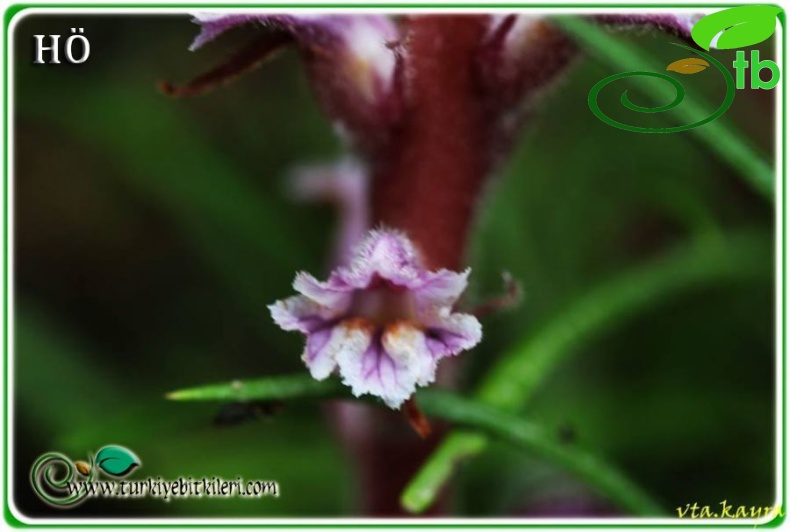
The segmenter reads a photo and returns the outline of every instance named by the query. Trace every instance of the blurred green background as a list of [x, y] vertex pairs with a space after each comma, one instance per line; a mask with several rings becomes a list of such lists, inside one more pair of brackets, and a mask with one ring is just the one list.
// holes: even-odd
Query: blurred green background
[[[288, 197], [287, 175], [296, 164], [334, 160], [343, 150], [311, 96], [297, 53], [292, 51], [228, 86], [197, 99], [172, 100], [156, 91], [157, 80], [184, 81], [216, 64], [253, 35], [253, 28], [234, 31], [196, 53], [186, 51], [197, 30], [187, 16], [29, 16], [18, 24], [14, 38], [14, 415], [14, 504], [27, 515], [238, 516], [344, 516], [359, 512], [350, 466], [316, 403], [290, 403], [273, 419], [223, 427], [212, 424], [217, 405], [172, 403], [162, 399], [166, 391], [213, 382], [302, 371], [300, 336], [282, 332], [272, 323], [265, 305], [287, 295], [296, 269], [323, 275], [335, 217], [328, 206], [298, 204]], [[584, 56], [557, 85], [543, 94], [514, 151], [494, 180], [472, 242], [472, 299], [501, 291], [500, 271], [509, 270], [525, 288], [521, 307], [485, 320], [486, 340], [468, 357], [464, 383], [471, 387], [499, 355], [593, 288], [694, 239], [718, 239], [726, 246], [732, 233], [747, 230], [756, 251], [749, 256], [750, 274], [731, 282], [713, 282], [658, 301], [645, 311], [617, 317], [615, 327], [578, 347], [546, 380], [525, 415], [551, 429], [569, 435], [621, 468], [670, 510], [687, 503], [763, 505], [774, 504], [774, 357], [773, 206], [688, 133], [642, 136], [602, 124], [586, 106], [589, 89], [613, 70]], [[282, 494], [279, 499], [92, 500], [68, 512], [51, 509], [34, 497], [28, 479], [30, 464], [42, 453], [57, 449], [77, 460], [111, 442], [133, 448], [144, 464], [137, 477], [215, 476], [278, 480]], [[556, 467], [499, 443], [459, 470], [453, 513], [462, 516], [609, 514], [617, 511], [588, 487]], [[767, 156], [774, 155], [774, 92], [742, 90], [725, 117]], [[91, 43], [91, 58], [82, 65], [32, 65], [32, 34], [67, 34], [70, 27], [82, 27]], [[679, 57], [666, 36], [650, 32], [618, 33], [618, 38], [668, 63]], [[699, 75], [688, 81], [715, 109], [721, 97], [721, 79]], [[761, 47], [761, 58], [771, 57], [771, 43]], [[733, 54], [716, 52], [726, 64]]]

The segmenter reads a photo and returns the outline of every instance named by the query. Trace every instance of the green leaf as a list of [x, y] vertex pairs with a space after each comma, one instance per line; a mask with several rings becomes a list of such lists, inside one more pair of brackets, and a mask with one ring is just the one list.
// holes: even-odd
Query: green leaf
[[[595, 288], [548, 321], [502, 357], [483, 380], [476, 398], [486, 404], [510, 411], [518, 410], [526, 404], [555, 367], [578, 346], [590, 341], [641, 311], [686, 291], [717, 283], [755, 278], [770, 279], [770, 242], [757, 234], [741, 233], [719, 239], [714, 237], [689, 243], [650, 263], [637, 268]], [[453, 471], [454, 466], [459, 460], [481, 453], [487, 445], [486, 434], [464, 431], [451, 433], [425, 463], [402, 493], [402, 504], [408, 511], [419, 513], [429, 507]]]
[[[746, 232], [718, 238], [713, 237], [689, 243], [650, 263], [642, 266], [594, 289], [506, 354], [484, 380], [477, 394], [479, 402], [474, 403], [429, 390], [418, 391], [417, 400], [426, 413], [461, 423], [478, 430], [460, 430], [450, 434], [402, 494], [402, 504], [409, 511], [420, 512], [430, 505], [458, 461], [484, 451], [490, 434], [502, 437], [539, 453], [579, 474], [625, 508], [641, 514], [655, 513], [657, 506], [615, 471], [582, 452], [568, 456], [566, 451], [555, 449], [546, 435], [532, 425], [520, 425], [509, 415], [493, 409], [517, 410], [529, 399], [550, 372], [572, 348], [589, 340], [639, 311], [687, 290], [723, 281], [770, 277], [770, 268], [765, 268], [765, 257], [770, 251], [770, 243], [758, 235]], [[263, 400], [341, 397], [348, 394], [336, 380], [316, 381], [306, 374], [274, 377], [243, 382], [238, 381], [215, 384], [167, 393], [168, 399], [185, 401]]]
[[[622, 474], [588, 452], [571, 445], [561, 445], [555, 438], [538, 426], [485, 405], [461, 398], [451, 393], [425, 389], [417, 392], [417, 401], [426, 414], [475, 428], [501, 438], [529, 452], [542, 456], [580, 476], [623, 508], [641, 515], [657, 515], [661, 508]], [[236, 382], [215, 384], [174, 392], [167, 395], [168, 399], [198, 401], [231, 400], [259, 400], [321, 398], [335, 397], [347, 393], [337, 380], [315, 381], [307, 374], [299, 374], [250, 380], [244, 383]]]
[[248, 381], [234, 381], [175, 391], [166, 394], [166, 399], [181, 401], [225, 401], [270, 400], [284, 400], [302, 398], [316, 398], [342, 394], [344, 390], [336, 380], [316, 381], [306, 374], [269, 377]]
[[466, 426], [485, 431], [530, 453], [543, 457], [575, 474], [624, 510], [643, 516], [655, 516], [663, 513], [661, 506], [635, 484], [614, 467], [587, 451], [573, 444], [561, 444], [556, 436], [531, 422], [480, 403], [445, 392], [427, 389], [418, 393], [418, 403], [425, 413]]
[[716, 48], [723, 49], [744, 48], [758, 44], [768, 39], [775, 31], [777, 15], [783, 11], [780, 7], [768, 5], [748, 5], [726, 9], [706, 16], [697, 22], [692, 29], [691, 35], [694, 41], [703, 49], [710, 50], [711, 44], [716, 35], [723, 32], [716, 44]]
[[120, 477], [128, 475], [133, 469], [142, 463], [133, 452], [126, 448], [118, 445], [108, 445], [99, 450], [96, 457], [96, 465], [106, 473], [113, 476]]

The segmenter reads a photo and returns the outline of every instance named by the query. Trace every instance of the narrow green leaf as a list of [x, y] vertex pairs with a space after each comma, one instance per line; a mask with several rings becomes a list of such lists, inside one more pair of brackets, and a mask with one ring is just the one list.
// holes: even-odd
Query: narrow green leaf
[[[663, 513], [662, 508], [638, 486], [613, 467], [587, 451], [572, 444], [561, 444], [554, 435], [546, 431], [536, 424], [477, 402], [436, 390], [423, 390], [418, 397], [419, 404], [426, 414], [485, 431], [494, 436], [503, 439], [528, 452], [541, 456], [575, 474], [624, 510], [643, 516], [655, 516]], [[477, 451], [474, 444], [475, 434], [468, 439], [458, 441], [467, 446], [466, 451]]]
[[[14, 332], [15, 388], [16, 407], [24, 414], [24, 418], [44, 434], [61, 435], [70, 433], [76, 427], [95, 426], [98, 418], [106, 411], [117, 411], [126, 403], [124, 391], [109, 383], [114, 383], [112, 375], [92, 362], [92, 353], [79, 338], [24, 296], [18, 295], [15, 302]], [[69, 400], [68, 408], [63, 408], [63, 400], [59, 394], [44, 391], [60, 389], [64, 382], [90, 382], [92, 394], [75, 394]], [[102, 401], [96, 401], [93, 397], [101, 397]]]
[[[547, 432], [533, 424], [485, 405], [461, 398], [450, 393], [427, 389], [418, 391], [417, 401], [426, 414], [471, 427], [507, 441], [530, 452], [537, 454], [578, 475], [622, 507], [641, 515], [656, 515], [661, 509], [635, 485], [615, 469], [585, 451], [574, 446], [561, 444]], [[222, 383], [173, 392], [167, 395], [168, 399], [209, 401], [220, 400], [260, 400], [337, 397], [345, 392], [337, 380], [317, 381], [304, 374], [257, 379], [245, 382]], [[466, 451], [472, 455], [478, 448], [470, 445]], [[470, 433], [471, 437], [466, 443], [475, 441], [476, 433]], [[464, 457], [463, 452], [455, 458]], [[484, 446], [486, 440], [480, 440]]]
[[[714, 284], [754, 278], [769, 279], [771, 274], [770, 242], [757, 234], [744, 233], [722, 238], [699, 240], [678, 248], [653, 262], [639, 267], [595, 288], [531, 333], [511, 351], [503, 355], [482, 382], [476, 397], [482, 402], [509, 411], [516, 411], [523, 407], [560, 361], [577, 347], [612, 329], [637, 313], [691, 289]], [[414, 477], [402, 494], [402, 504], [409, 512], [420, 513], [429, 506], [452, 473], [454, 464], [460, 459], [482, 452], [486, 446], [486, 436], [480, 433], [456, 432], [449, 435]]]
[[[622, 491], [628, 483], [623, 477], [585, 453], [568, 456], [565, 451], [556, 449], [534, 426], [520, 426], [506, 413], [493, 414], [495, 408], [511, 411], [520, 409], [559, 361], [577, 345], [589, 340], [639, 311], [689, 289], [721, 282], [770, 276], [769, 242], [755, 234], [743, 233], [724, 238], [711, 238], [690, 243], [651, 263], [638, 268], [598, 287], [580, 299], [502, 358], [483, 382], [477, 394], [480, 405], [424, 389], [416, 397], [427, 413], [476, 428], [451, 433], [402, 494], [402, 504], [409, 511], [420, 512], [429, 506], [459, 460], [472, 456], [484, 450], [489, 432], [534, 450], [579, 474], [625, 508], [640, 513], [655, 513], [656, 507], [640, 492], [630, 487], [632, 500]], [[167, 399], [210, 401], [237, 400], [265, 400], [340, 397], [348, 394], [336, 380], [316, 381], [306, 374], [208, 385], [169, 393]], [[510, 425], [521, 427], [507, 432]]]
[[305, 374], [270, 377], [248, 381], [234, 381], [169, 392], [166, 396], [167, 399], [181, 401], [237, 401], [260, 400], [284, 400], [302, 398], [318, 398], [341, 394], [344, 390], [337, 381], [333, 380], [318, 381], [313, 379], [306, 372]]
[[[775, 170], [762, 154], [722, 116], [714, 121], [688, 131], [695, 136], [724, 162], [730, 165], [755, 190], [769, 199], [773, 198], [774, 192]], [[615, 72], [662, 72], [665, 68], [653, 58], [628, 45], [589, 22], [577, 17], [555, 17], [551, 20], [565, 31], [596, 59], [613, 68]], [[703, 105], [696, 99], [687, 95], [682, 106], [678, 107], [677, 111], [687, 123], [692, 123], [705, 114]], [[643, 90], [657, 102], [671, 101], [676, 95], [668, 85], [652, 83], [643, 85]]]

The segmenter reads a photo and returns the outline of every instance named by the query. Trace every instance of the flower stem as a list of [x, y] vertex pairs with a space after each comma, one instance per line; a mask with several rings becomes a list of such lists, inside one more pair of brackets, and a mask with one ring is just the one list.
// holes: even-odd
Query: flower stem
[[422, 249], [426, 268], [459, 269], [462, 264], [475, 207], [489, 168], [489, 127], [474, 76], [474, 55], [484, 34], [487, 17], [477, 16], [420, 16], [406, 18], [405, 31], [408, 50], [405, 67], [409, 74], [405, 90], [405, 113], [390, 148], [376, 168], [373, 186], [373, 222], [403, 230]]
[[[406, 76], [403, 89], [403, 115], [387, 149], [376, 162], [371, 190], [372, 220], [374, 225], [382, 225], [404, 231], [421, 251], [425, 268], [459, 270], [463, 262], [475, 207], [490, 165], [488, 145], [489, 135], [486, 112], [482, 105], [474, 77], [475, 54], [485, 33], [488, 17], [467, 15], [445, 16], [418, 15], [404, 19]], [[370, 412], [366, 433], [359, 436], [360, 444], [350, 443], [354, 448], [363, 445], [365, 452], [356, 456], [356, 464], [363, 473], [363, 490], [367, 498], [365, 512], [376, 515], [403, 515], [398, 498], [403, 488], [434, 449], [445, 432], [443, 427], [435, 427], [430, 438], [419, 440], [409, 431], [404, 431], [402, 418]], [[446, 363], [439, 375], [440, 382], [451, 380], [452, 368]], [[443, 502], [435, 497], [431, 502], [434, 512], [442, 512]]]

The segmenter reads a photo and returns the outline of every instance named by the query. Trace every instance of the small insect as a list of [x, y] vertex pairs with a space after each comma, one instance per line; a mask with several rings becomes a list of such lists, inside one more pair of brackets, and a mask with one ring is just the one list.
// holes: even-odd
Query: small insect
[[213, 422], [214, 426], [232, 426], [241, 424], [255, 420], [262, 420], [271, 418], [279, 412], [284, 404], [280, 401], [265, 401], [236, 401], [222, 405], [219, 409], [214, 417]]

